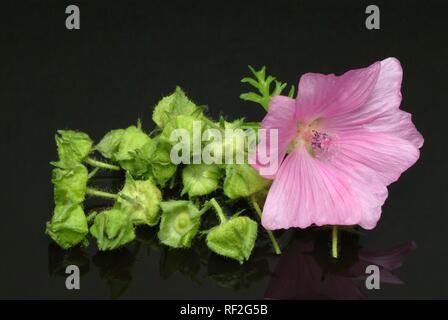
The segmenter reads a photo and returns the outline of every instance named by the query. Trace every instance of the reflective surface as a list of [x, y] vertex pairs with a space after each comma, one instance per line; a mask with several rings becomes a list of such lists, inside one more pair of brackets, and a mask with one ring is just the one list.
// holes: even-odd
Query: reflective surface
[[[213, 298], [236, 299], [273, 297], [316, 297], [337, 298], [343, 296], [357, 298], [448, 298], [447, 194], [448, 150], [446, 146], [448, 50], [447, 41], [446, 2], [433, 0], [375, 1], [381, 11], [381, 29], [374, 31], [365, 29], [365, 8], [371, 1], [213, 1], [130, 1], [124, 5], [122, 1], [76, 1], [81, 10], [81, 30], [71, 32], [65, 29], [65, 3], [57, 0], [37, 1], [2, 1], [0, 96], [1, 157], [2, 167], [0, 231], [0, 298]], [[248, 63], [257, 67], [264, 65], [282, 81], [296, 85], [300, 76], [307, 72], [336, 73], [367, 65], [390, 56], [399, 57], [404, 69], [402, 109], [411, 113], [416, 126], [425, 138], [420, 160], [391, 186], [378, 227], [355, 238], [347, 237], [341, 248], [341, 262], [333, 264], [324, 253], [329, 240], [327, 232], [286, 232], [280, 238], [285, 254], [281, 257], [273, 256], [268, 241], [262, 238], [250, 262], [242, 266], [210, 254], [200, 244], [191, 251], [171, 251], [158, 246], [154, 230], [141, 230], [139, 242], [115, 253], [98, 254], [92, 244], [86, 251], [62, 252], [51, 245], [43, 231], [53, 209], [50, 162], [56, 159], [54, 136], [57, 129], [77, 129], [87, 132], [97, 142], [109, 129], [126, 127], [142, 118], [144, 129], [150, 132], [152, 107], [179, 84], [195, 102], [209, 106], [208, 113], [216, 119], [221, 114], [232, 120], [243, 116], [250, 121], [260, 121], [265, 113], [261, 107], [240, 100], [238, 96], [248, 88], [239, 82], [247, 73]], [[365, 290], [362, 270], [366, 263], [380, 259], [384, 281], [380, 290]], [[69, 292], [65, 287], [64, 266], [73, 259], [82, 267], [81, 290]], [[118, 190], [121, 182], [120, 177], [115, 183], [103, 182], [112, 190]], [[405, 284], [390, 283], [398, 278]], [[412, 253], [412, 240], [418, 246]]]
[[[246, 294], [257, 288], [257, 298], [278, 299], [364, 299], [370, 296], [375, 297], [375, 293], [367, 291], [365, 278], [371, 273], [366, 269], [371, 264], [379, 267], [380, 289], [384, 284], [405, 285], [395, 272], [403, 265], [416, 248], [415, 242], [409, 242], [383, 250], [373, 251], [360, 247], [358, 230], [342, 231], [340, 235], [339, 259], [333, 259], [330, 255], [330, 231], [324, 229], [312, 229], [305, 231], [288, 232], [281, 237], [287, 240], [285, 251], [280, 257], [273, 255], [269, 243], [262, 237], [248, 262], [241, 265], [236, 262], [220, 257], [210, 252], [203, 242], [196, 242], [193, 248], [184, 250], [172, 250], [158, 243], [155, 230], [146, 227], [138, 229], [138, 241], [131, 246], [111, 252], [98, 252], [92, 255], [79, 247], [65, 252], [52, 243], [48, 248], [48, 272], [51, 279], [60, 277], [62, 282], [66, 277], [65, 268], [69, 265], [78, 265], [83, 280], [89, 272], [96, 272], [99, 278], [109, 289], [110, 298], [115, 299], [126, 295], [127, 289], [133, 286], [134, 275], [137, 271], [136, 262], [151, 264], [151, 270], [158, 269], [160, 291], [158, 297], [164, 291], [165, 283], [169, 284], [175, 279], [181, 279], [183, 286], [196, 291], [201, 287], [204, 291], [200, 298], [210, 298], [204, 288], [211, 286], [223, 293], [227, 291], [230, 298], [233, 292]], [[170, 293], [170, 298], [191, 298], [175, 291]], [[152, 285], [148, 285], [147, 292], [158, 292]]]

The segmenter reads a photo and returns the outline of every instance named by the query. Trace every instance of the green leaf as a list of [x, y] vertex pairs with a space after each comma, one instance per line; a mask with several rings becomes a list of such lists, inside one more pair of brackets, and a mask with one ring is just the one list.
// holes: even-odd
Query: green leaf
[[225, 195], [231, 199], [234, 199], [242, 197], [246, 197], [259, 191], [266, 187], [270, 184], [270, 181], [262, 177], [248, 164], [231, 164], [226, 166], [226, 175], [223, 186]]
[[247, 216], [239, 216], [237, 217], [233, 217], [227, 221], [209, 231], [206, 238], [208, 247], [214, 252], [220, 255], [234, 259], [242, 263], [249, 258], [253, 249], [257, 235], [258, 224]]
[[50, 222], [47, 222], [46, 228], [46, 232], [61, 248], [66, 249], [70, 248], [84, 241], [86, 236], [88, 233], [88, 226], [86, 217], [82, 208], [79, 204], [68, 203], [66, 204], [60, 204], [56, 205], [53, 216]]
[[181, 194], [188, 193], [189, 197], [201, 196], [206, 195], [216, 190], [219, 186], [219, 180], [221, 176], [221, 171], [219, 165], [197, 164], [190, 164], [185, 167], [182, 172], [182, 177], [184, 188]]
[[120, 193], [117, 202], [117, 206], [120, 208], [130, 216], [132, 222], [136, 225], [145, 224], [151, 226], [156, 225], [159, 221], [160, 216], [159, 212], [160, 208], [159, 205], [162, 199], [162, 195], [160, 191], [150, 179], [146, 180], [134, 180], [130, 174], [127, 174], [124, 187]]
[[[272, 97], [275, 96], [280, 95], [286, 86], [288, 84], [277, 81], [275, 77], [271, 76], [266, 77], [266, 69], [264, 65], [260, 70], [257, 71], [250, 66], [249, 67], [254, 77], [254, 78], [245, 77], [240, 81], [250, 85], [256, 89], [259, 93], [250, 92], [244, 93], [239, 96], [242, 100], [254, 102], [259, 104], [266, 110], [268, 110], [269, 103]], [[273, 83], [274, 85], [273, 90], [272, 87]]]
[[92, 149], [93, 142], [86, 133], [81, 132], [69, 130], [59, 130], [55, 137], [59, 159], [61, 162], [70, 161], [74, 161], [81, 162], [84, 158], [88, 156]]
[[128, 214], [114, 207], [113, 209], [104, 211], [99, 214], [95, 217], [94, 223], [90, 229], [90, 233], [97, 239], [97, 243], [99, 250], [103, 251], [116, 249], [134, 240], [135, 238], [135, 234], [134, 227], [130, 219]]
[[162, 215], [158, 237], [162, 243], [168, 246], [176, 248], [190, 248], [192, 240], [197, 233], [200, 223], [200, 217], [201, 213], [191, 201], [178, 200], [180, 201], [171, 201], [161, 202]]
[[57, 205], [67, 203], [69, 202], [74, 203], [81, 203], [84, 201], [87, 187], [88, 176], [88, 172], [87, 168], [83, 165], [79, 163], [74, 163], [72, 167], [62, 168], [57, 168], [53, 169], [52, 176], [52, 182], [54, 185], [54, 200]]
[[200, 109], [191, 101], [187, 97], [181, 88], [177, 87], [174, 93], [170, 95], [163, 98], [159, 102], [155, 108], [153, 114], [152, 119], [160, 128], [164, 128], [165, 126], [179, 115], [191, 115], [195, 113], [201, 113]]
[[108, 159], [113, 159], [114, 155], [118, 150], [122, 138], [125, 131], [124, 129], [118, 129], [110, 131], [106, 134], [100, 142], [96, 145], [95, 149], [99, 151], [104, 157]]

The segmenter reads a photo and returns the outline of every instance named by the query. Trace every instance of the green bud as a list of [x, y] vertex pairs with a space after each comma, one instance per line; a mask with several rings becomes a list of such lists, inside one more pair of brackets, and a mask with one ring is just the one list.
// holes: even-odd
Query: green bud
[[129, 218], [128, 214], [114, 207], [113, 209], [104, 211], [96, 216], [95, 217], [94, 223], [90, 229], [90, 233], [97, 239], [97, 243], [99, 250], [103, 251], [116, 249], [134, 240], [135, 236], [134, 226]]
[[200, 216], [201, 214], [194, 204], [189, 201], [180, 200], [178, 201], [171, 201], [161, 202], [162, 214], [160, 229], [158, 233], [159, 240], [164, 244], [176, 248], [187, 248], [191, 246], [192, 240], [197, 233], [200, 223]]
[[156, 225], [159, 221], [160, 216], [159, 212], [160, 208], [159, 205], [162, 199], [161, 191], [155, 186], [151, 179], [145, 180], [134, 180], [130, 174], [127, 174], [124, 187], [120, 193], [117, 202], [117, 204], [121, 210], [127, 213], [130, 217], [132, 222], [136, 225], [145, 224], [151, 226]]
[[84, 201], [87, 187], [88, 176], [88, 172], [87, 168], [83, 165], [79, 163], [71, 163], [74, 165], [71, 167], [61, 168], [57, 168], [53, 169], [52, 178], [52, 182], [54, 185], [54, 198], [56, 204], [62, 204], [70, 202], [75, 203], [80, 203]]
[[99, 151], [105, 158], [112, 159], [114, 158], [115, 153], [117, 153], [124, 133], [126, 131], [123, 129], [118, 129], [110, 131], [106, 134], [100, 142], [96, 145], [95, 149]]
[[69, 130], [58, 130], [58, 133], [55, 137], [56, 142], [57, 146], [59, 159], [61, 162], [70, 161], [75, 161], [80, 162], [89, 155], [92, 149], [93, 142], [86, 133], [81, 132]]
[[186, 166], [183, 170], [182, 177], [184, 188], [181, 194], [188, 193], [189, 197], [200, 196], [206, 195], [214, 191], [218, 188], [219, 184], [219, 180], [221, 176], [221, 171], [219, 165], [197, 164], [191, 164]]
[[206, 238], [208, 247], [214, 252], [220, 255], [234, 259], [242, 263], [249, 258], [253, 249], [257, 236], [257, 230], [258, 226], [257, 223], [248, 217], [244, 216], [231, 217], [228, 221], [227, 221], [220, 224], [219, 226], [215, 227], [209, 231]]
[[53, 216], [50, 222], [47, 223], [46, 232], [58, 245], [64, 249], [70, 248], [85, 240], [88, 230], [87, 220], [81, 205], [69, 203], [67, 204], [60, 204], [56, 205]]
[[261, 190], [269, 185], [270, 181], [262, 177], [248, 164], [232, 164], [226, 166], [226, 175], [223, 186], [225, 195], [231, 199], [249, 196]]
[[196, 113], [201, 113], [200, 109], [192, 102], [188, 98], [180, 87], [177, 87], [175, 92], [159, 101], [157, 105], [154, 110], [152, 118], [155, 123], [161, 128], [166, 128], [164, 127], [179, 115], [190, 115]]

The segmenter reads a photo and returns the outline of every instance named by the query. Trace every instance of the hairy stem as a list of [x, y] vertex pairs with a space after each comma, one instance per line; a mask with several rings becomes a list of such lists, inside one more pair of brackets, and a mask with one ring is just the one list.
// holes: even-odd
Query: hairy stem
[[89, 157], [84, 160], [84, 162], [94, 167], [104, 169], [112, 170], [116, 171], [120, 171], [122, 169], [118, 166], [107, 163], [99, 161]]
[[[276, 254], [279, 255], [282, 253], [279, 245], [272, 231], [270, 230], [265, 229], [269, 237], [273, 247]], [[250, 199], [251, 203], [258, 215], [261, 221], [262, 216], [262, 212], [258, 204], [253, 196], [251, 196]]]
[[213, 207], [219, 219], [221, 224], [222, 224], [228, 221], [221, 207], [218, 202], [217, 202], [215, 198], [211, 198], [208, 203]]
[[114, 200], [118, 199], [119, 196], [116, 194], [111, 193], [91, 188], [87, 188], [86, 194], [93, 196], [109, 199], [114, 199]]

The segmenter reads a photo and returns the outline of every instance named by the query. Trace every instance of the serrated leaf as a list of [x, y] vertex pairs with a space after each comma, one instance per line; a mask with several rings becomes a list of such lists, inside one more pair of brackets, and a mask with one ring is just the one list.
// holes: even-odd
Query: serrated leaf
[[[276, 80], [276, 78], [270, 75], [266, 78], [266, 68], [263, 66], [260, 70], [256, 71], [253, 67], [249, 66], [254, 78], [245, 77], [241, 80], [243, 83], [247, 83], [253, 87], [257, 90], [259, 94], [253, 92], [249, 92], [241, 94], [240, 96], [241, 100], [250, 101], [260, 104], [267, 111], [269, 103], [273, 96], [280, 95], [287, 84]], [[271, 88], [274, 81], [274, 89]]]

